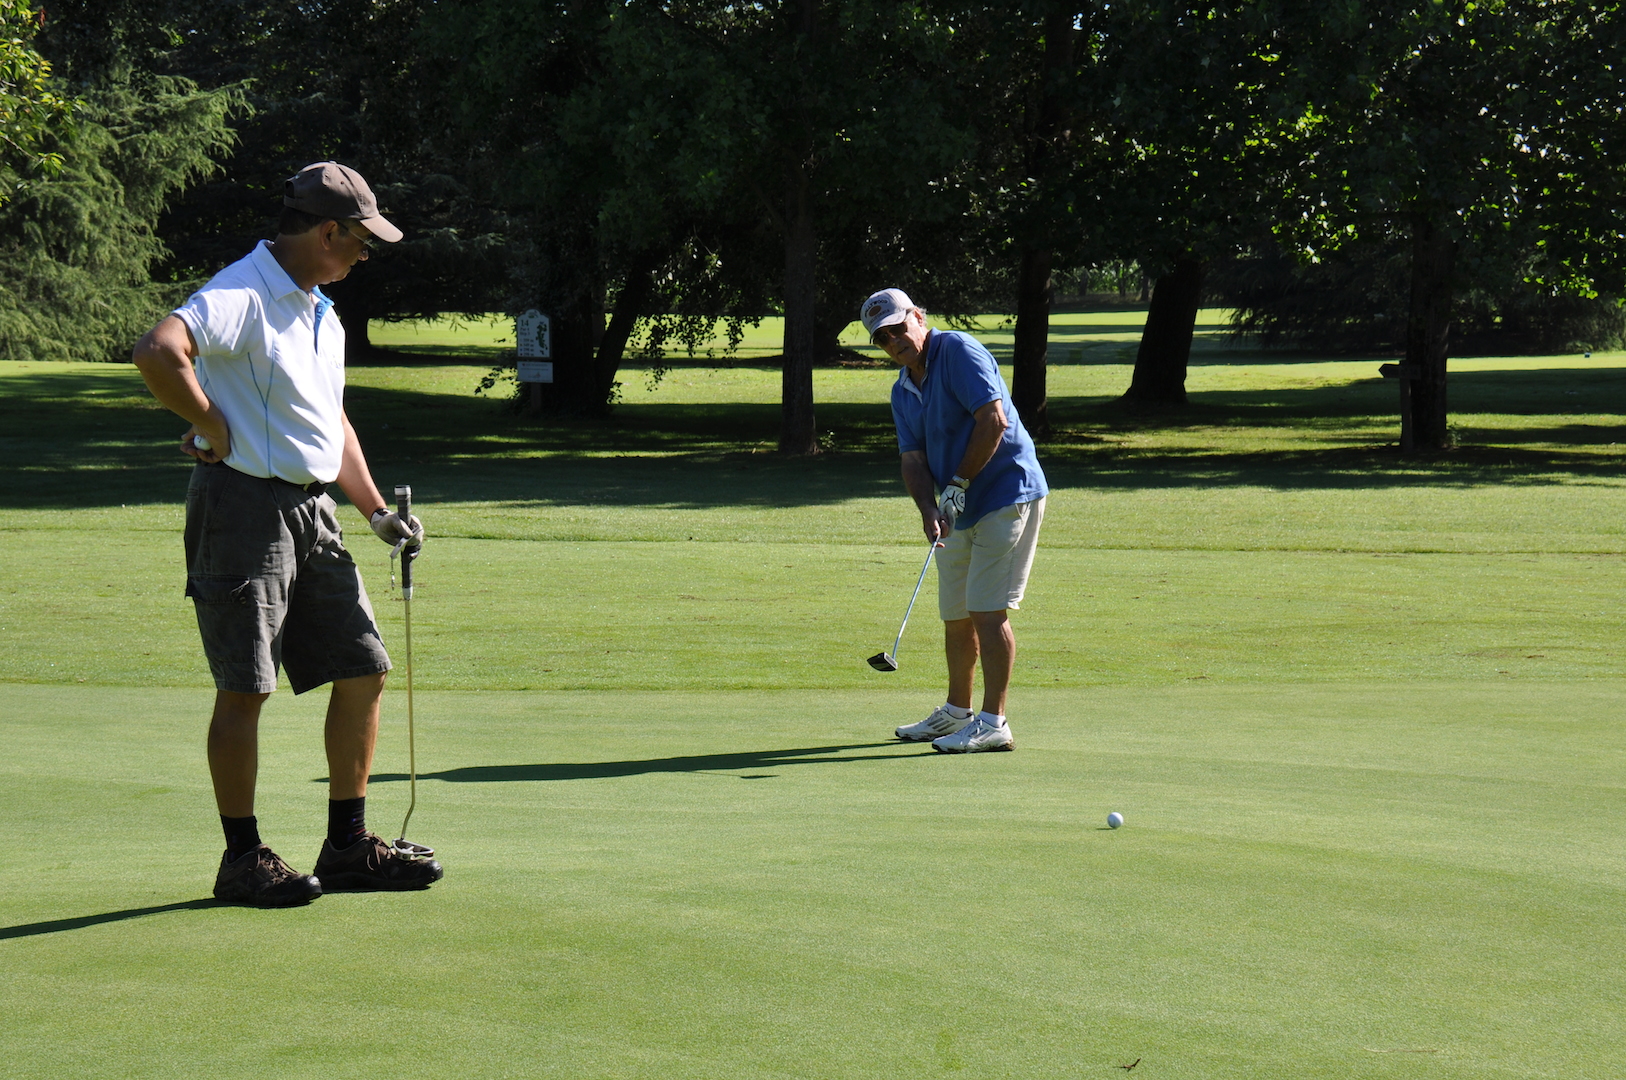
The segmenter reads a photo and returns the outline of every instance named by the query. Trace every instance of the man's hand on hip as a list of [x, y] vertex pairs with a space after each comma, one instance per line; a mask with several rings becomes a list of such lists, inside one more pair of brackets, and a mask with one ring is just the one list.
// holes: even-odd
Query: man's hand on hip
[[404, 540], [411, 547], [421, 546], [424, 532], [422, 522], [413, 514], [404, 519], [397, 512], [381, 506], [369, 519], [369, 524], [377, 536], [391, 547]]
[[194, 425], [182, 438], [181, 446], [182, 452], [202, 462], [211, 464], [224, 461], [230, 452], [230, 435], [229, 430], [224, 423], [219, 423], [217, 433], [207, 433], [201, 425]]

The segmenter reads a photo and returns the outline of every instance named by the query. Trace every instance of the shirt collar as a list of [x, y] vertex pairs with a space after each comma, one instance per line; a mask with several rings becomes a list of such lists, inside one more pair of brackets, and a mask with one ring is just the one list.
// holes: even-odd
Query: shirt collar
[[260, 274], [269, 294], [274, 298], [279, 300], [293, 293], [304, 293], [277, 261], [271, 252], [267, 241], [261, 240], [250, 255], [254, 265]]
[[924, 401], [922, 390], [914, 382], [909, 376], [909, 370], [907, 366], [899, 368], [898, 378], [897, 382], [919, 400]]

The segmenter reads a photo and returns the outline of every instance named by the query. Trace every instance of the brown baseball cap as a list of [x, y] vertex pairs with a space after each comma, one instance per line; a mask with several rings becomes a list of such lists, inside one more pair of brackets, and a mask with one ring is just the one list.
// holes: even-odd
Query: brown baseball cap
[[364, 179], [352, 169], [333, 161], [324, 161], [308, 165], [285, 181], [283, 205], [327, 219], [358, 221], [380, 240], [393, 243], [402, 239], [402, 232], [379, 214], [375, 197]]

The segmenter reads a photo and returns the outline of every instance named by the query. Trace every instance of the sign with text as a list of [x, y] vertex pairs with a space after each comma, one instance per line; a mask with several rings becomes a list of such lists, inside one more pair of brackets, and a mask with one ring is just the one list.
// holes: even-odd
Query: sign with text
[[529, 309], [520, 315], [516, 321], [516, 333], [517, 355], [520, 360], [551, 358], [551, 327], [549, 318], [535, 309]]
[[551, 384], [554, 380], [551, 358], [551, 327], [549, 318], [535, 309], [528, 309], [516, 319], [517, 377], [519, 382]]

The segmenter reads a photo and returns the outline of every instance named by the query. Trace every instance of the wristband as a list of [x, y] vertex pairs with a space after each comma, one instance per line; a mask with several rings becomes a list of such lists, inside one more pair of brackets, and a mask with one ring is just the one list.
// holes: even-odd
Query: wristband
[[968, 488], [970, 480], [956, 474], [951, 478], [951, 484], [964, 488]]

